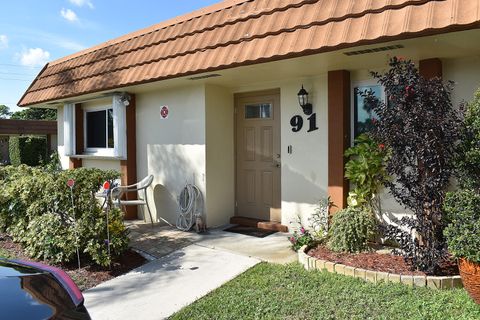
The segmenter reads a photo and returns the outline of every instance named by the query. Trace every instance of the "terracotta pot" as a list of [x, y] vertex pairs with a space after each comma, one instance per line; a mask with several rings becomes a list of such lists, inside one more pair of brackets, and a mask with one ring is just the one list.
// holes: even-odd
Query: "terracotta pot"
[[476, 303], [480, 305], [480, 263], [471, 262], [463, 258], [461, 258], [458, 263], [460, 273], [464, 287]]

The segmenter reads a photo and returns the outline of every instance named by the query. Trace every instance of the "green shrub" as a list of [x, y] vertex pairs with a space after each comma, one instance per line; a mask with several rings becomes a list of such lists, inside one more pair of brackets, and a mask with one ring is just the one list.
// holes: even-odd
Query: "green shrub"
[[456, 172], [459, 183], [462, 188], [480, 190], [480, 144], [477, 142], [480, 141], [480, 89], [475, 94], [474, 98], [466, 107], [464, 111], [464, 120], [461, 129], [460, 142], [458, 146], [458, 154], [455, 160]]
[[9, 151], [11, 164], [17, 166], [21, 164], [25, 164], [31, 166], [36, 166], [44, 162], [47, 158], [48, 153], [47, 142], [46, 138], [42, 137], [29, 137], [31, 136], [23, 137], [14, 136], [9, 138]]
[[349, 193], [348, 202], [349, 206], [358, 208], [373, 213], [375, 209], [375, 197], [384, 184], [388, 179], [388, 175], [386, 171], [386, 161], [388, 157], [388, 153], [385, 149], [385, 145], [376, 143], [368, 134], [362, 134], [356, 138], [354, 146], [346, 150], [345, 155], [349, 160], [345, 166], [345, 177], [351, 181], [355, 187], [353, 191]]
[[[22, 243], [27, 253], [33, 257], [51, 260], [55, 262], [68, 262], [75, 258], [76, 243], [75, 232], [77, 230], [80, 252], [88, 258], [101, 265], [109, 265], [107, 246], [106, 214], [101, 209], [97, 200], [94, 195], [105, 180], [112, 180], [118, 178], [119, 174], [114, 171], [105, 171], [98, 169], [82, 168], [58, 172], [21, 165], [17, 167], [11, 166], [0, 168], [0, 187], [3, 191], [0, 197], [0, 228], [7, 231], [15, 240]], [[109, 224], [111, 251], [113, 256], [121, 254], [128, 246], [128, 230], [123, 226], [121, 210], [111, 210]], [[75, 185], [73, 190], [75, 211], [72, 207], [71, 192], [66, 183], [69, 178], [75, 179]]]
[[444, 234], [446, 238], [449, 251], [457, 258], [465, 258], [470, 261], [480, 263], [480, 194], [472, 190], [459, 190], [459, 191], [447, 193], [444, 205], [445, 215], [447, 226], [444, 230]]
[[370, 213], [349, 207], [339, 211], [333, 215], [331, 226], [329, 232], [329, 239], [326, 246], [333, 251], [342, 252], [360, 252], [368, 249], [367, 242], [375, 235], [376, 229], [376, 222], [374, 218]]
[[30, 256], [37, 259], [48, 260], [57, 263], [66, 261], [70, 261], [75, 258], [76, 248], [76, 240], [72, 223], [68, 223], [62, 220], [59, 214], [52, 213], [45, 214], [33, 217], [30, 221], [22, 239], [25, 247], [25, 252]]

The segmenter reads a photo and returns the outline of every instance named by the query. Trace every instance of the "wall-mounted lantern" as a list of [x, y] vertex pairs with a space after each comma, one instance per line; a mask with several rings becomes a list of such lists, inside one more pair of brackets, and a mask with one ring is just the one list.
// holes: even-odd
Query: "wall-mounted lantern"
[[308, 102], [308, 93], [304, 88], [302, 84], [302, 87], [300, 91], [297, 93], [298, 97], [299, 103], [305, 115], [311, 115], [313, 111], [313, 109], [312, 104]]

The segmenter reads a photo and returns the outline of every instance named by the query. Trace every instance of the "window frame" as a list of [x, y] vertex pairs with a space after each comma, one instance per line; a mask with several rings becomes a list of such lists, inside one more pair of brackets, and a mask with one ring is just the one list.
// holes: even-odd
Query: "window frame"
[[[104, 156], [114, 156], [115, 144], [115, 140], [112, 148], [108, 148], [108, 110], [111, 109], [113, 114], [113, 105], [103, 105], [101, 106], [83, 107], [83, 120], [84, 118], [83, 124], [84, 146], [84, 153], [89, 155]], [[106, 116], [106, 148], [93, 148], [87, 146], [88, 141], [87, 132], [87, 113], [92, 112], [97, 112], [100, 111], [104, 111], [107, 113]], [[115, 121], [113, 118], [112, 125], [112, 129], [114, 133]]]
[[385, 87], [379, 84], [376, 80], [373, 79], [369, 80], [365, 80], [355, 81], [351, 83], [351, 116], [350, 125], [351, 135], [350, 133], [351, 141], [352, 146], [355, 139], [356, 121], [358, 117], [358, 113], [355, 107], [356, 92], [356, 88], [360, 87], [364, 87], [379, 86], [381, 89], [381, 94], [380, 99], [384, 101], [386, 96], [385, 93]]

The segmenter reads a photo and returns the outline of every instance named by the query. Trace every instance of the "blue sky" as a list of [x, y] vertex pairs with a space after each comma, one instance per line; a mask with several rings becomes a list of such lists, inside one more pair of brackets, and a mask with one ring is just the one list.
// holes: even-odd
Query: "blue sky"
[[38, 73], [46, 62], [53, 60], [136, 30], [140, 29], [220, 1], [221, 0], [178, 0], [174, 1], [164, 0], [50, 0], [45, 1], [33, 0], [11, 0], [2, 2], [2, 9], [0, 13], [0, 103], [9, 106], [12, 111], [19, 110], [16, 104], [28, 86]]

